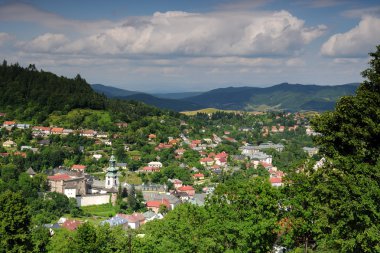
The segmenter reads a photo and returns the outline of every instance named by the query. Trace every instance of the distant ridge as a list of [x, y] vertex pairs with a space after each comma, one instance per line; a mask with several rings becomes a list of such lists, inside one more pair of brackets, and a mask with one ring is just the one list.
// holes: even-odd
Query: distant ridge
[[353, 83], [335, 86], [330, 86], [308, 85], [282, 83], [267, 88], [249, 87], [235, 87], [221, 88], [209, 91], [197, 96], [186, 98], [185, 100], [199, 104], [205, 107], [211, 107], [228, 110], [256, 110], [264, 105], [269, 109], [277, 110], [292, 111], [313, 110], [318, 111], [333, 110], [336, 101], [341, 97], [348, 95], [353, 95], [360, 83]]
[[151, 94], [154, 96], [159, 98], [176, 99], [184, 99], [189, 97], [198, 96], [196, 95], [200, 95], [204, 92], [179, 92], [175, 93], [161, 93]]
[[193, 110], [197, 110], [202, 108], [202, 106], [198, 104], [194, 103], [190, 101], [181, 100], [173, 99], [168, 99], [158, 98], [152, 95], [141, 93], [137, 94], [131, 95], [130, 96], [118, 97], [114, 97], [116, 98], [126, 100], [133, 100], [143, 102], [147, 104], [155, 106], [162, 109], [168, 109], [176, 111]]
[[124, 96], [128, 96], [140, 93], [143, 93], [141, 92], [135, 91], [131, 91], [118, 88], [101, 84], [91, 84], [92, 89], [98, 93], [103, 94], [108, 97], [110, 98]]
[[103, 85], [91, 85], [94, 90], [109, 97], [117, 98], [125, 100], [134, 100], [143, 102], [160, 108], [178, 111], [188, 111], [206, 108], [216, 108], [226, 110], [245, 110], [249, 111], [260, 110], [304, 111], [302, 110], [324, 111], [333, 109], [337, 100], [342, 96], [353, 95], [360, 83], [352, 83], [333, 86], [309, 85], [282, 83], [269, 87], [262, 88], [256, 87], [234, 87], [220, 88], [201, 93], [201, 92], [168, 93], [154, 95], [136, 91], [130, 91]]

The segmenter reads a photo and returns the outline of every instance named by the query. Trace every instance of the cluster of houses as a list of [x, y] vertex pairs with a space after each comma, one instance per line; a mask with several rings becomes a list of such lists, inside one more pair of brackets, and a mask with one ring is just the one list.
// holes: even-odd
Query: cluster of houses
[[256, 146], [250, 145], [248, 144], [241, 147], [239, 149], [244, 156], [248, 157], [255, 168], [260, 165], [264, 167], [269, 172], [270, 176], [270, 181], [273, 186], [282, 186], [283, 184], [282, 180], [284, 173], [276, 168], [276, 167], [272, 165], [272, 156], [267, 154], [263, 151], [270, 149], [275, 150], [279, 152], [282, 152], [285, 146], [281, 144], [276, 144], [271, 142], [267, 142]]
[[228, 153], [224, 152], [224, 151], [220, 153], [216, 154], [213, 152], [212, 152], [208, 154], [207, 153], [203, 151], [204, 152], [200, 152], [200, 153], [202, 157], [199, 162], [201, 162], [199, 163], [207, 168], [205, 169], [209, 169], [215, 171], [215, 170], [219, 170], [222, 168], [227, 166]]

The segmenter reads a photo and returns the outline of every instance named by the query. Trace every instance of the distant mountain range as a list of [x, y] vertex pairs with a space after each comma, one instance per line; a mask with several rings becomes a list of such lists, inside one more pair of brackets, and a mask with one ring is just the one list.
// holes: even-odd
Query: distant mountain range
[[259, 110], [259, 111], [268, 110], [299, 111], [324, 111], [333, 109], [337, 100], [342, 96], [353, 95], [360, 83], [355, 83], [333, 86], [308, 85], [283, 83], [266, 88], [250, 87], [232, 87], [215, 89], [207, 92], [191, 92], [160, 94], [152, 95], [134, 91], [130, 91], [97, 84], [91, 86], [94, 90], [107, 96], [127, 100], [137, 100], [161, 108], [182, 111], [194, 110], [213, 107], [214, 108], [228, 110], [246, 110], [250, 111]]

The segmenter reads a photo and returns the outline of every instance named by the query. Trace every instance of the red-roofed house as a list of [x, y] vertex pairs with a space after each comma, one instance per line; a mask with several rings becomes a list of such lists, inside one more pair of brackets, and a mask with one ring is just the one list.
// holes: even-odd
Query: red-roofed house
[[279, 126], [279, 130], [278, 131], [280, 132], [284, 132], [285, 130], [285, 126]]
[[260, 161], [259, 164], [261, 164], [264, 168], [268, 170], [272, 168], [273, 167], [272, 164], [262, 161]]
[[223, 158], [216, 159], [216, 164], [222, 166], [228, 165], [227, 164], [227, 162], [226, 158], [222, 157]]
[[154, 134], [149, 134], [148, 137], [149, 141], [150, 140], [156, 139], [156, 135]]
[[28, 155], [24, 152], [17, 152], [19, 151], [13, 153], [14, 156], [20, 156], [24, 158], [28, 157], [26, 156]]
[[34, 126], [32, 129], [34, 135], [49, 135], [51, 131], [51, 128], [50, 127], [38, 126]]
[[3, 127], [4, 127], [8, 130], [10, 130], [14, 127], [16, 126], [16, 122], [14, 121], [6, 121], [3, 123]]
[[282, 178], [271, 177], [270, 180], [271, 185], [277, 187], [283, 186], [282, 179]]
[[215, 164], [210, 168], [214, 170], [220, 169], [220, 165]]
[[159, 144], [155, 149], [155, 150], [168, 149], [172, 148], [173, 146], [174, 145], [163, 143], [159, 143]]
[[205, 176], [204, 178], [204, 174], [200, 173], [196, 173], [198, 174], [194, 174], [193, 177], [195, 180], [204, 180]]
[[124, 128], [128, 126], [128, 123], [122, 122], [120, 123], [116, 123], [114, 124], [120, 128]]
[[173, 140], [169, 140], [168, 143], [172, 145], [176, 145], [178, 142], [178, 140], [176, 139], [171, 139]]
[[147, 167], [143, 167], [142, 169], [139, 169], [139, 172], [142, 173], [147, 173], [160, 172], [160, 168], [159, 167], [155, 167], [145, 166]]
[[88, 130], [83, 130], [80, 132], [80, 136], [88, 137], [92, 138], [93, 136], [94, 138], [97, 133], [95, 130], [90, 129]]
[[183, 183], [181, 180], [177, 179], [169, 179], [169, 181], [173, 183], [174, 188], [176, 189], [180, 187], [182, 187]]
[[8, 140], [6, 141], [1, 145], [5, 148], [13, 148], [17, 146], [17, 144], [15, 142], [11, 140]]
[[186, 150], [182, 148], [175, 150], [175, 154], [179, 155], [183, 155]]
[[227, 160], [228, 156], [228, 152], [227, 154], [225, 151], [222, 152], [215, 155], [215, 159], [226, 158]]
[[77, 229], [82, 223], [81, 221], [77, 220], [67, 220], [62, 224], [62, 228], [63, 227], [71, 231], [73, 231]]
[[71, 168], [71, 170], [79, 171], [81, 172], [85, 172], [85, 169], [88, 167], [84, 165], [74, 164]]
[[64, 128], [61, 128], [55, 127], [51, 129], [51, 133], [54, 134], [63, 134], [63, 132]]
[[200, 153], [201, 157], [205, 157], [207, 154], [207, 152], [205, 151], [199, 151], [199, 155]]
[[170, 207], [170, 202], [166, 199], [163, 198], [162, 200], [155, 200], [147, 201], [146, 204], [147, 208], [152, 210], [153, 212], [158, 213], [159, 209], [161, 205], [165, 205], [169, 211]]
[[14, 121], [5, 121], [3, 124], [4, 127], [11, 126], [15, 126], [16, 124], [16, 122]]
[[214, 163], [214, 159], [207, 157], [208, 158], [204, 158], [200, 159], [200, 163], [204, 166], [212, 166]]
[[47, 176], [48, 180], [55, 181], [68, 180], [72, 178], [69, 175], [65, 174], [56, 174], [52, 176], [48, 176], [48, 178]]
[[128, 226], [133, 229], [135, 229], [139, 227], [143, 224], [145, 223], [145, 218], [143, 214], [139, 213], [134, 213], [130, 215], [119, 213], [121, 214], [117, 214], [116, 217], [119, 217], [127, 220], [128, 222]]
[[191, 186], [184, 186], [180, 187], [176, 190], [179, 192], [184, 192], [188, 194], [188, 195], [192, 197], [193, 196], [195, 195], [195, 189]]
[[191, 144], [197, 145], [200, 145], [201, 144], [201, 140], [193, 140], [192, 139]]
[[52, 176], [48, 176], [48, 183], [50, 187], [50, 191], [52, 192], [56, 192], [64, 194], [68, 197], [70, 198], [74, 198], [78, 195], [82, 195], [82, 196], [86, 195], [86, 187], [85, 178], [83, 177], [73, 177], [66, 174], [56, 174]]
[[216, 154], [213, 152], [212, 152], [208, 154], [208, 157], [211, 158], [215, 158]]

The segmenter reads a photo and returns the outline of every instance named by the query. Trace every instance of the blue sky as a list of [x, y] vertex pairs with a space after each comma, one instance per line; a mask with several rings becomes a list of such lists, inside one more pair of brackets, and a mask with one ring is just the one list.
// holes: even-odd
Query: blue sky
[[130, 90], [153, 92], [202, 91], [228, 86], [248, 86], [265, 87], [284, 82], [309, 84], [332, 85], [361, 81], [360, 72], [367, 67], [368, 55], [380, 42], [380, 5], [379, 1], [327, 0], [291, 1], [269, 0], [171, 0], [107, 1], [103, 0], [59, 1], [44, 0], [6, 1], [0, 0], [0, 55], [11, 63], [17, 62], [26, 66], [32, 62], [40, 69], [72, 78], [78, 73], [90, 83], [100, 83]]

